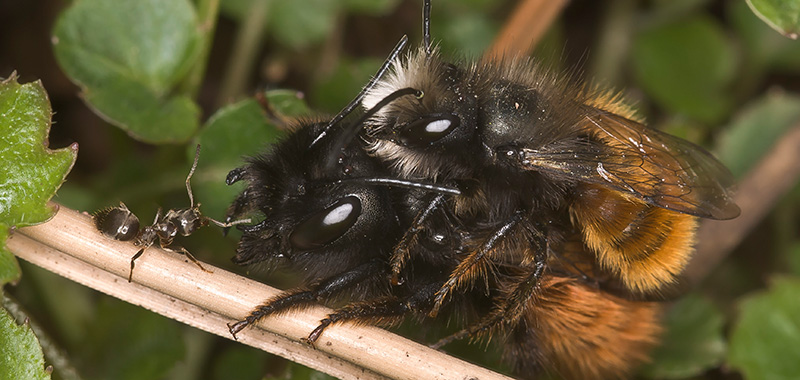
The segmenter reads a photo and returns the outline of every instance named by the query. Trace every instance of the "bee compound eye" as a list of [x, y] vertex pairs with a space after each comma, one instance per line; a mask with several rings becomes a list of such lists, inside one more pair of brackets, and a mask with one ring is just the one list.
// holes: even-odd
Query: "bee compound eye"
[[360, 199], [353, 195], [345, 197], [323, 210], [311, 216], [299, 224], [293, 231], [290, 236], [290, 242], [293, 247], [300, 250], [310, 250], [322, 247], [344, 235], [355, 223], [360, 215], [362, 209]]
[[460, 120], [458, 116], [454, 115], [435, 115], [421, 118], [404, 126], [399, 133], [400, 142], [406, 146], [426, 146], [446, 136], [456, 129], [460, 124]]

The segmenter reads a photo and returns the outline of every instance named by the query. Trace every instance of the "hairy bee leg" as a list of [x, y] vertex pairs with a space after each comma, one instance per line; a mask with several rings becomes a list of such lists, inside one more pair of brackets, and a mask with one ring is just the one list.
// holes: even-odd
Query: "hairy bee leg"
[[523, 315], [528, 304], [529, 299], [535, 295], [546, 266], [546, 253], [539, 249], [535, 256], [533, 265], [529, 269], [527, 274], [515, 281], [510, 292], [497, 303], [492, 312], [478, 322], [435, 343], [431, 347], [437, 349], [454, 341], [470, 337], [481, 336], [493, 331], [502, 325], [516, 326]]
[[313, 286], [309, 289], [299, 289], [283, 293], [269, 300], [254, 310], [242, 320], [232, 324], [228, 324], [229, 330], [234, 338], [239, 331], [265, 317], [272, 314], [297, 308], [318, 302], [358, 284], [371, 279], [382, 277], [385, 269], [385, 264], [377, 260], [373, 260], [351, 270], [329, 278]]
[[235, 219], [240, 215], [246, 212], [247, 209], [249, 209], [249, 203], [247, 200], [250, 196], [249, 189], [246, 189], [236, 197], [226, 212], [225, 221], [230, 222]]
[[409, 313], [428, 309], [432, 303], [432, 300], [439, 285], [434, 283], [423, 287], [415, 293], [407, 297], [387, 296], [363, 302], [349, 304], [329, 315], [321, 321], [319, 325], [310, 333], [305, 342], [313, 346], [327, 327], [335, 323], [348, 322], [364, 323], [383, 326], [391, 326], [400, 322]]
[[[250, 196], [250, 190], [249, 187], [243, 190], [235, 199], [226, 212], [225, 221], [227, 223], [233, 223], [234, 220], [251, 208], [249, 203], [247, 200]], [[246, 176], [247, 172], [246, 167], [241, 167], [231, 170], [226, 177], [226, 184], [229, 186], [240, 181]], [[223, 234], [227, 236], [230, 226], [221, 226], [223, 229]]]
[[450, 275], [448, 280], [442, 285], [435, 297], [433, 307], [429, 314], [432, 318], [438, 314], [439, 310], [445, 299], [453, 289], [471, 282], [475, 279], [474, 273], [477, 267], [478, 271], [488, 261], [492, 259], [495, 253], [494, 248], [501, 239], [505, 238], [518, 223], [524, 219], [522, 213], [518, 211], [512, 218], [495, 231], [483, 244], [479, 249], [472, 252], [462, 261]]
[[430, 202], [426, 208], [418, 213], [410, 228], [405, 232], [402, 238], [393, 251], [390, 261], [392, 272], [391, 283], [394, 285], [400, 285], [402, 281], [400, 279], [400, 273], [405, 267], [407, 261], [411, 255], [411, 249], [417, 242], [418, 235], [424, 228], [424, 224], [430, 215], [442, 205], [445, 199], [445, 195], [439, 194]]
[[[245, 188], [234, 200], [226, 212], [225, 219], [225, 223], [232, 224], [229, 226], [221, 226], [223, 229], [223, 233], [225, 236], [229, 232], [230, 226], [234, 225], [240, 216], [248, 212], [253, 207], [248, 200], [251, 196], [250, 192], [250, 188]], [[238, 168], [229, 172], [226, 182], [229, 185], [239, 181], [243, 177], [245, 172], [243, 168]]]
[[226, 184], [230, 186], [231, 185], [243, 179], [247, 172], [247, 171], [246, 167], [240, 167], [232, 170], [227, 174], [226, 179]]

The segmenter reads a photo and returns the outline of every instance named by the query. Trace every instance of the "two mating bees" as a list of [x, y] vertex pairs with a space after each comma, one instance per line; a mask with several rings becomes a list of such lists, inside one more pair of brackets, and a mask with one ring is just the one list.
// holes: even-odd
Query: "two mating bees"
[[[405, 52], [404, 38], [368, 86], [338, 115], [330, 120], [300, 120], [284, 140], [229, 173], [227, 184], [243, 181], [247, 185], [228, 210], [225, 226], [249, 215], [261, 221], [236, 227], [244, 232], [233, 261], [242, 265], [261, 263], [301, 273], [305, 284], [269, 300], [229, 328], [234, 335], [259, 319], [317, 303], [347, 300], [306, 337], [313, 345], [332, 324], [347, 322], [395, 325], [409, 316], [453, 322], [462, 330], [435, 343], [437, 348], [457, 339], [501, 338], [506, 358], [520, 376], [530, 377], [542, 370], [573, 379], [625, 377], [648, 357], [647, 352], [659, 339], [658, 304], [650, 301], [677, 280], [691, 254], [698, 217], [721, 219], [737, 217], [739, 209], [731, 200], [732, 177], [723, 166], [699, 146], [646, 127], [614, 94], [553, 73], [524, 58], [490, 63], [454, 64], [444, 61], [430, 43], [429, 21], [430, 2], [425, 0], [424, 45], [416, 52]], [[175, 221], [164, 216], [153, 227]]]

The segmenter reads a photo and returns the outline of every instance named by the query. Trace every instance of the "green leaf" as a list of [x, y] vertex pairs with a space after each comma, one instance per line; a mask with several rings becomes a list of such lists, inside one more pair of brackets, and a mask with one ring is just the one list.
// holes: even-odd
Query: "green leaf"
[[643, 31], [635, 38], [633, 50], [635, 76], [641, 85], [658, 103], [674, 112], [682, 114], [706, 123], [713, 123], [722, 119], [731, 107], [733, 100], [728, 92], [728, 87], [734, 79], [737, 58], [720, 24], [703, 14]]
[[0, 307], [0, 379], [51, 379], [50, 371], [46, 369], [42, 350], [37, 339], [28, 325], [18, 325], [10, 314], [4, 309]]
[[800, 68], [800, 41], [790, 40], [775, 32], [762, 22], [748, 7], [745, 2], [728, 2], [726, 15], [737, 32], [743, 43], [743, 47], [747, 53], [747, 58], [751, 63], [752, 69], [761, 70], [775, 68], [791, 72], [797, 72]]
[[343, 58], [329, 76], [321, 79], [311, 93], [311, 98], [310, 102], [320, 109], [333, 113], [339, 112], [351, 99], [355, 97], [369, 80], [370, 77], [375, 74], [384, 60], [371, 58], [358, 60], [354, 61], [350, 59]]
[[747, 0], [747, 4], [757, 16], [772, 28], [789, 38], [794, 39], [798, 39], [798, 31], [800, 31], [800, 2], [793, 0]]
[[698, 375], [710, 368], [716, 367], [723, 359], [725, 352], [725, 343], [723, 337], [723, 331], [724, 319], [721, 311], [708, 300], [697, 295], [690, 295], [682, 299], [672, 307], [666, 318], [665, 325], [667, 332], [663, 338], [662, 343], [653, 353], [653, 361], [641, 372], [649, 377], [665, 379], [680, 378], [685, 378]]
[[465, 57], [471, 59], [478, 57], [489, 48], [493, 40], [493, 36], [497, 35], [498, 25], [487, 18], [485, 14], [481, 12], [476, 11], [462, 14], [457, 17], [442, 18], [441, 37], [443, 49], [446, 53], [458, 57]]
[[772, 93], [746, 106], [743, 111], [734, 117], [732, 125], [725, 128], [725, 132], [718, 145], [717, 156], [731, 171], [737, 177], [741, 177], [766, 153], [767, 153], [780, 137], [800, 120], [800, 97], [783, 93]]
[[9, 251], [6, 248], [5, 242], [8, 237], [8, 228], [4, 226], [0, 226], [0, 287], [6, 283], [18, 281], [21, 275], [19, 264], [16, 260], [14, 255]]
[[81, 358], [85, 362], [82, 366], [93, 378], [130, 380], [162, 378], [176, 362], [183, 358], [185, 350], [178, 323], [138, 307], [105, 297], [100, 304], [96, 320], [82, 345]]
[[783, 277], [775, 279], [768, 290], [745, 298], [739, 305], [740, 316], [732, 331], [728, 359], [731, 366], [741, 371], [748, 380], [796, 379], [800, 371], [800, 297], [800, 277]]
[[81, 87], [85, 101], [99, 114], [137, 139], [151, 143], [182, 142], [190, 138], [199, 126], [200, 109], [189, 96], [177, 92], [180, 83], [199, 56], [201, 45], [197, 16], [189, 0], [146, 0], [121, 2], [113, 0], [78, 0], [60, 16], [54, 29], [54, 49], [57, 61], [71, 79]]
[[343, 0], [346, 7], [350, 10], [356, 12], [362, 12], [377, 15], [383, 15], [388, 13], [395, 8], [400, 0]]
[[5, 249], [5, 241], [10, 227], [21, 227], [44, 222], [50, 219], [56, 211], [54, 207], [47, 204], [63, 181], [75, 162], [77, 154], [77, 144], [56, 151], [46, 148], [52, 113], [47, 95], [40, 82], [36, 82], [23, 85], [18, 84], [16, 74], [9, 78], [0, 82], [0, 154], [0, 232], [0, 285], [18, 278], [19, 272], [16, 262]]
[[[197, 139], [202, 149], [197, 173], [192, 183], [196, 198], [203, 203], [203, 214], [213, 217], [222, 216], [230, 203], [241, 188], [226, 185], [224, 179], [229, 171], [242, 165], [244, 157], [254, 155], [276, 141], [281, 135], [280, 130], [267, 119], [259, 103], [251, 98], [222, 108], [211, 117]], [[267, 92], [267, 98], [271, 105], [295, 111], [308, 106], [297, 105], [303, 101], [294, 96], [295, 102], [290, 101], [287, 91]], [[187, 155], [194, 158], [195, 146], [188, 147]], [[278, 102], [273, 104], [273, 99]]]
[[[269, 21], [266, 26], [267, 30], [278, 40], [291, 47], [300, 49], [322, 41], [329, 36], [335, 25], [336, 19], [341, 7], [341, 1], [322, 0], [278, 1], [271, 0], [266, 10]], [[253, 2], [262, 0], [228, 0], [221, 2], [221, 10], [227, 14], [240, 20], [244, 19], [253, 7]]]
[[308, 115], [312, 113], [312, 111], [302, 97], [302, 94], [292, 90], [282, 90], [278, 89], [265, 92], [265, 96], [269, 105], [271, 106], [273, 112], [279, 115], [291, 118], [295, 118]]

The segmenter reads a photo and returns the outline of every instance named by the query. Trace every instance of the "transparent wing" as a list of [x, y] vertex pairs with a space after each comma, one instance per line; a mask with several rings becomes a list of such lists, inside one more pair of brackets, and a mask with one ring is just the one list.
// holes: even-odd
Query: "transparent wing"
[[528, 169], [545, 172], [555, 176], [604, 185], [632, 194], [652, 204], [680, 212], [713, 219], [730, 219], [739, 215], [740, 210], [732, 200], [732, 189], [734, 181], [729, 171], [707, 151], [692, 143], [647, 127], [639, 123], [608, 112], [598, 111], [587, 116], [576, 126], [581, 137], [577, 143], [573, 140], [552, 143], [536, 149], [522, 148], [518, 156], [519, 164]]

